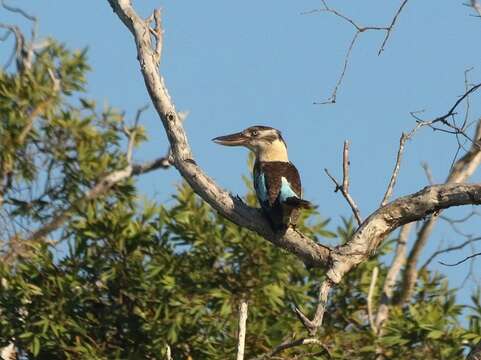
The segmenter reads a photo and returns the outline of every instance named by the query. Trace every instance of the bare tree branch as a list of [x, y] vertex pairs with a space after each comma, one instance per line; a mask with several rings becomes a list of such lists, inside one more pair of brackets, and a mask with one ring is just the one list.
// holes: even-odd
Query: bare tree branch
[[27, 242], [32, 241], [36, 241], [47, 236], [47, 235], [61, 227], [71, 216], [75, 209], [78, 209], [80, 205], [86, 202], [97, 198], [103, 195], [115, 185], [124, 180], [132, 176], [140, 175], [160, 168], [167, 168], [166, 164], [167, 160], [163, 157], [144, 164], [129, 165], [123, 169], [111, 173], [99, 180], [96, 185], [83, 194], [83, 196], [78, 199], [67, 209], [60, 211], [51, 221], [35, 231], [26, 239]]
[[393, 30], [397, 20], [402, 11], [406, 4], [407, 4], [408, 0], [403, 0], [400, 6], [394, 16], [388, 28], [387, 28], [385, 37], [381, 46], [378, 52], [378, 55], [382, 55], [381, 54], [384, 50], [386, 44]]
[[328, 6], [327, 1], [325, 0], [321, 0], [322, 8], [309, 11], [303, 13], [304, 15], [325, 12], [330, 13], [348, 23], [354, 27], [356, 31], [348, 47], [344, 60], [343, 67], [336, 83], [336, 84], [329, 97], [326, 101], [318, 102], [314, 102], [314, 104], [324, 105], [325, 104], [332, 104], [336, 103], [337, 97], [337, 93], [342, 83], [346, 73], [353, 48], [362, 33], [369, 31], [384, 31], [386, 34], [378, 53], [379, 56], [384, 50], [386, 44], [393, 30], [397, 20], [408, 0], [403, 0], [400, 6], [396, 12], [389, 26], [380, 27], [378, 26], [362, 26], [347, 16]]
[[[409, 254], [406, 265], [402, 281], [401, 291], [399, 297], [396, 302], [398, 304], [404, 304], [410, 299], [417, 279], [418, 273], [417, 266], [419, 258], [437, 221], [439, 213], [432, 216], [424, 222], [418, 233], [415, 243]], [[479, 146], [481, 135], [481, 118], [478, 122], [474, 137], [475, 141], [468, 152], [452, 166], [450, 173], [445, 184], [463, 183], [471, 176], [481, 163], [481, 150]], [[457, 105], [455, 104], [449, 112], [453, 112]]]
[[[379, 306], [377, 312], [375, 321], [377, 334], [379, 336], [383, 336], [385, 327], [383, 327], [389, 316], [389, 312], [393, 297], [394, 289], [397, 278], [406, 259], [406, 255], [407, 243], [412, 225], [412, 223], [407, 224], [402, 226], [399, 233], [394, 257], [388, 271], [384, 282]], [[384, 359], [383, 351], [382, 347], [377, 347], [376, 352], [376, 360], [380, 360]]]
[[[469, 96], [477, 91], [481, 88], [481, 83], [474, 85], [465, 92], [452, 106], [447, 113], [432, 120], [425, 121], [421, 119], [413, 113], [411, 114], [421, 126], [427, 126], [436, 131], [440, 131], [456, 135], [460, 135], [466, 139], [472, 144], [479, 149], [481, 146], [476, 140], [477, 138], [473, 139], [465, 133], [467, 125], [465, 121], [462, 127], [458, 127], [455, 122], [451, 123], [450, 124], [449, 119], [453, 119], [456, 114], [456, 109], [464, 100], [469, 98]], [[440, 123], [442, 125], [446, 126], [446, 128], [441, 128], [436, 125]]]
[[359, 226], [362, 222], [360, 211], [357, 205], [352, 197], [349, 192], [350, 179], [349, 172], [350, 165], [349, 154], [349, 143], [347, 140], [344, 142], [343, 153], [343, 178], [342, 185], [331, 175], [327, 169], [324, 170], [328, 177], [333, 181], [336, 186], [334, 191], [336, 192], [340, 190], [350, 207]]
[[244, 360], [245, 341], [246, 333], [246, 324], [248, 313], [248, 305], [246, 301], [242, 299], [239, 309], [240, 314], [239, 315], [239, 322], [238, 339], [237, 356], [237, 360]]
[[404, 150], [405, 143], [413, 137], [416, 132], [422, 125], [418, 123], [411, 132], [402, 134], [400, 140], [397, 156], [396, 162], [392, 173], [391, 178], [384, 196], [380, 206], [384, 206], [389, 200], [392, 195], [397, 179], [399, 175], [400, 167]]
[[[22, 72], [31, 68], [34, 53], [36, 38], [38, 23], [37, 18], [25, 12], [23, 9], [7, 5], [4, 0], [1, 0], [1, 6], [8, 11], [20, 14], [27, 19], [32, 22], [31, 37], [28, 42], [18, 26], [0, 23], [0, 27], [7, 29], [7, 33], [12, 33], [15, 37], [15, 47], [14, 51], [3, 68], [7, 68], [10, 64], [14, 57], [16, 57], [18, 71]], [[9, 36], [6, 33], [5, 38]]]
[[332, 251], [330, 257], [331, 263], [326, 274], [327, 279], [322, 282], [318, 305], [313, 321], [309, 319], [296, 308], [296, 313], [312, 336], [321, 324], [328, 292], [332, 286], [339, 283], [347, 272], [370, 257], [376, 250], [382, 241], [393, 231], [403, 225], [425, 218], [430, 215], [450, 207], [471, 204], [481, 204], [481, 184], [468, 184], [450, 183], [448, 184], [429, 186], [414, 194], [399, 198], [378, 209], [368, 217], [356, 231], [348, 242]]
[[[66, 223], [70, 219], [77, 209], [87, 202], [97, 198], [105, 194], [115, 185], [131, 177], [141, 175], [159, 169], [165, 169], [171, 166], [169, 159], [165, 156], [146, 163], [136, 164], [131, 164], [131, 154], [126, 153], [129, 163], [125, 168], [113, 172], [105, 176], [97, 182], [97, 184], [87, 191], [67, 208], [58, 211], [49, 222], [43, 225], [39, 228], [35, 230], [24, 240], [16, 239], [12, 239], [9, 244], [10, 248], [3, 256], [2, 261], [11, 262], [19, 253], [23, 253], [28, 245], [43, 239]], [[128, 148], [131, 149], [135, 136], [135, 132], [129, 134], [129, 141]]]
[[293, 229], [289, 229], [282, 235], [273, 233], [265, 219], [259, 216], [259, 210], [248, 207], [239, 199], [222, 190], [195, 162], [183, 127], [168, 92], [163, 79], [160, 75], [153, 55], [155, 51], [150, 37], [152, 33], [149, 29], [150, 25], [137, 15], [129, 0], [108, 0], [114, 11], [131, 32], [137, 45], [138, 58], [146, 86], [153, 103], [161, 119], [171, 146], [174, 165], [183, 177], [191, 186], [195, 192], [222, 215], [235, 223], [258, 233], [276, 245], [293, 253], [309, 265], [318, 266], [327, 266], [326, 278], [321, 284], [318, 299], [318, 303], [313, 320], [309, 320], [300, 310], [296, 309], [297, 314], [310, 333], [315, 333], [322, 322], [329, 291], [334, 284], [338, 284], [346, 273], [369, 257], [392, 231], [405, 224], [422, 219], [431, 214], [449, 207], [471, 204], [481, 204], [481, 184], [450, 184], [430, 186], [418, 192], [395, 200], [377, 210], [364, 221], [347, 243], [335, 249], [330, 249], [311, 240]]
[[479, 253], [476, 253], [466, 257], [458, 262], [449, 264], [444, 262], [439, 261], [439, 263], [445, 266], [449, 266], [451, 267], [459, 265], [463, 263], [468, 260], [481, 255], [481, 252], [477, 252]]
[[421, 165], [425, 173], [429, 184], [431, 185], [435, 184], [434, 178], [430, 166], [429, 168], [429, 164], [425, 162], [424, 161]]
[[[466, 246], [472, 244], [472, 243], [477, 241], [481, 241], [481, 237], [476, 237], [474, 238], [470, 238], [467, 240], [458, 245], [449, 246], [449, 247], [439, 250], [435, 251], [426, 261], [420, 268], [420, 271], [427, 268], [428, 265], [439, 255], [458, 250], [462, 249]], [[448, 264], [442, 263], [443, 265], [447, 265]], [[468, 260], [466, 259], [461, 262]]]
[[[146, 86], [153, 103], [159, 115], [168, 137], [172, 152], [172, 158], [174, 165], [195, 192], [223, 216], [237, 224], [256, 232], [276, 245], [296, 255], [308, 265], [313, 266], [321, 266], [326, 263], [331, 249], [308, 238], [294, 229], [290, 228], [283, 234], [279, 234], [273, 231], [258, 209], [251, 208], [244, 204], [240, 198], [232, 195], [218, 186], [211, 178], [207, 176], [194, 160], [180, 116], [176, 110], [166, 87], [164, 80], [158, 71], [157, 63], [154, 56], [155, 51], [151, 39], [152, 33], [149, 29], [149, 25], [133, 10], [130, 0], [108, 0], [113, 9], [132, 34], [137, 46], [138, 58]], [[162, 31], [153, 31], [157, 36], [161, 36]], [[161, 37], [157, 41], [162, 42]]]
[[384, 282], [382, 295], [381, 297], [380, 304], [376, 318], [376, 323], [378, 330], [387, 318], [387, 314], [392, 300], [396, 280], [406, 260], [406, 253], [407, 243], [412, 225], [412, 222], [401, 227], [397, 241], [397, 244], [394, 257], [390, 266]]
[[27, 19], [33, 22], [37, 22], [37, 18], [34, 16], [29, 14], [22, 9], [20, 8], [14, 7], [10, 5], [6, 4], [5, 0], [1, 0], [1, 3], [2, 7], [11, 12], [17, 13], [20, 14]]
[[378, 330], [375, 321], [373, 311], [373, 298], [379, 271], [379, 269], [376, 265], [373, 269], [371, 277], [371, 281], [369, 289], [367, 298], [367, 302], [368, 318], [370, 326], [374, 334], [377, 334]]
[[293, 308], [299, 319], [302, 323], [311, 336], [315, 335], [319, 327], [321, 326], [325, 310], [327, 306], [327, 302], [330, 289], [333, 287], [334, 283], [329, 277], [321, 283], [318, 296], [318, 301], [314, 317], [311, 321], [298, 307]]

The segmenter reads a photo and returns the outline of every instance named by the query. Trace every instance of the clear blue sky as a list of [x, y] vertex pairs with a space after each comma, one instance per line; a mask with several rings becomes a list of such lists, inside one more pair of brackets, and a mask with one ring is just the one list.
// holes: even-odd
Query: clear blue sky
[[[401, 132], [410, 130], [415, 124], [408, 112], [424, 109], [426, 120], [445, 113], [464, 90], [464, 70], [474, 67], [470, 74], [472, 82], [481, 82], [480, 59], [481, 19], [471, 16], [472, 11], [460, 1], [410, 1], [404, 10], [382, 56], [376, 54], [385, 33], [369, 32], [362, 34], [352, 53], [351, 61], [335, 105], [312, 105], [329, 97], [342, 68], [344, 56], [354, 32], [353, 27], [331, 14], [300, 15], [304, 11], [319, 7], [320, 1], [250, 0], [238, 2], [216, 0], [204, 1], [161, 1], [137, 0], [137, 8], [146, 17], [154, 7], [163, 7], [165, 34], [162, 70], [178, 109], [190, 111], [186, 127], [197, 162], [224, 187], [241, 195], [246, 191], [239, 175], [246, 173], [246, 150], [222, 148], [210, 141], [213, 137], [240, 130], [254, 124], [270, 125], [281, 130], [289, 146], [290, 157], [300, 170], [305, 188], [305, 197], [318, 205], [322, 215], [333, 219], [332, 225], [338, 224], [341, 215], [350, 216], [349, 208], [323, 173], [323, 167], [340, 176], [342, 143], [346, 138], [351, 141], [351, 190], [365, 217], [377, 207], [384, 193], [393, 165]], [[132, 38], [105, 1], [11, 0], [11, 4], [21, 6], [40, 18], [40, 35], [54, 37], [74, 48], [89, 47], [89, 58], [94, 71], [90, 72], [88, 93], [101, 103], [105, 101], [134, 115], [137, 108], [149, 102], [139, 70]], [[457, 147], [456, 139], [450, 135], [423, 129], [408, 143], [395, 196], [411, 193], [427, 185], [420, 162], [429, 162], [437, 182], [444, 181]], [[364, 25], [384, 26], [389, 23], [401, 1], [337, 1], [329, 4]], [[172, 169], [151, 174], [140, 179], [142, 193], [165, 202], [181, 177]], [[136, 151], [135, 158], [139, 161], [155, 158], [166, 151], [166, 140], [156, 113], [149, 111], [142, 119], [151, 136], [149, 142]], [[431, 238], [426, 254], [435, 250], [443, 240], [446, 245], [464, 240], [441, 223]], [[447, 273], [454, 285], [459, 285], [469, 267], [468, 263], [453, 269], [434, 264], [436, 268]], [[481, 116], [481, 94], [472, 98], [471, 119]], [[481, 219], [477, 218], [464, 228], [467, 233], [481, 233]], [[473, 252], [473, 248], [442, 258], [449, 263]], [[10, 22], [22, 20], [0, 10], [0, 21]], [[468, 302], [471, 284], [459, 293], [459, 300]], [[464, 212], [457, 210], [445, 214], [459, 216]], [[479, 170], [471, 181], [481, 181]]]

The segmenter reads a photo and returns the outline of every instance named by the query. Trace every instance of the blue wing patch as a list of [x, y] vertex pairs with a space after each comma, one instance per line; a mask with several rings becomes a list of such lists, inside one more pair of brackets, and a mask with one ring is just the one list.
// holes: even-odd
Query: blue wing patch
[[255, 179], [254, 184], [257, 195], [261, 202], [265, 202], [269, 200], [268, 198], [268, 194], [265, 180], [265, 176], [264, 173], [260, 173]]
[[282, 177], [281, 180], [281, 187], [280, 191], [279, 196], [280, 201], [283, 202], [288, 198], [290, 197], [294, 197], [298, 198], [298, 196], [292, 189], [289, 183], [285, 177]]

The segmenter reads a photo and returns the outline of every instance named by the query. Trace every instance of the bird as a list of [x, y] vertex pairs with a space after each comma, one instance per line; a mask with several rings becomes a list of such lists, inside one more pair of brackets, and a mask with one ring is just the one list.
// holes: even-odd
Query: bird
[[253, 172], [253, 182], [255, 191], [262, 210], [274, 231], [279, 232], [284, 232], [291, 226], [295, 228], [300, 214], [300, 209], [307, 209], [312, 207], [310, 202], [302, 198], [302, 188], [300, 176], [298, 170], [288, 159], [287, 146], [280, 131], [268, 126], [256, 125], [239, 132], [211, 139], [216, 143], [227, 146], [244, 146], [254, 153], [255, 157]]

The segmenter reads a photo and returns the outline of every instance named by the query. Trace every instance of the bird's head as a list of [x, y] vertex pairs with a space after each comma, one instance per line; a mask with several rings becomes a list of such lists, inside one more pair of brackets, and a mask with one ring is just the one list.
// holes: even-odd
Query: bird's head
[[228, 135], [216, 137], [217, 138], [211, 139], [216, 143], [227, 146], [242, 146], [247, 148], [255, 153], [256, 157], [259, 161], [288, 161], [287, 148], [279, 130], [265, 126], [252, 126], [240, 132]]

